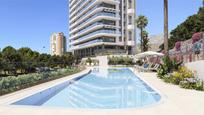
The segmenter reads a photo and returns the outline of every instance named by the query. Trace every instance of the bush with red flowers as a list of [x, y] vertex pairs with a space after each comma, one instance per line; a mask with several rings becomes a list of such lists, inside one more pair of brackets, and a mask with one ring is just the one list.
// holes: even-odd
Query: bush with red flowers
[[177, 41], [175, 45], [176, 51], [180, 51], [181, 49], [181, 42], [179, 40], [178, 43]]
[[194, 43], [200, 40], [202, 36], [204, 33], [204, 32], [199, 32], [194, 34], [193, 33], [192, 40], [193, 44]]

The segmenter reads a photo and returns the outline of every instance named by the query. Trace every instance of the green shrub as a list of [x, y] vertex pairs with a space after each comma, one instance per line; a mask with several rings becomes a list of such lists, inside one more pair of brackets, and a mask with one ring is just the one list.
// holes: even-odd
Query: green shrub
[[142, 60], [138, 60], [137, 62], [136, 60], [136, 65], [142, 66], [143, 63]]
[[86, 64], [87, 63], [91, 64], [92, 62], [91, 58], [89, 58], [86, 60]]
[[179, 83], [180, 87], [188, 89], [202, 90], [204, 90], [204, 86], [203, 81], [200, 80], [195, 78], [187, 78], [185, 79]]
[[162, 63], [160, 67], [157, 71], [157, 74], [159, 78], [162, 78], [166, 75], [173, 72], [173, 71], [178, 70], [179, 67], [181, 66], [182, 62], [178, 62], [175, 60], [170, 59], [170, 57], [169, 56], [165, 56], [162, 60], [163, 60], [163, 65]]
[[111, 65], [131, 65], [135, 64], [133, 63], [133, 59], [127, 56], [128, 57], [121, 57], [123, 56], [118, 57], [112, 56], [113, 57], [108, 57], [108, 64]]
[[65, 69], [61, 69], [57, 71], [48, 72], [42, 73], [37, 73], [22, 75], [17, 76], [19, 77], [13, 76], [5, 77], [0, 80], [0, 95], [1, 95], [15, 91], [21, 89], [42, 83], [47, 81], [52, 80], [68, 75], [78, 72], [82, 69], [78, 68], [67, 68]]
[[171, 82], [178, 85], [180, 82], [181, 81], [182, 81], [186, 78], [194, 78], [194, 73], [185, 67], [181, 67], [177, 70], [179, 71], [173, 72], [173, 74], [171, 76]]
[[163, 82], [172, 83], [178, 85], [180, 85], [180, 87], [188, 89], [203, 90], [204, 90], [204, 88], [203, 81], [202, 81], [195, 77], [195, 73], [194, 73], [185, 67], [183, 67], [181, 66], [182, 62], [179, 62], [179, 63], [174, 60], [172, 60], [168, 57], [164, 57], [163, 59], [163, 63], [157, 71], [157, 76], [163, 80], [165, 81]]
[[171, 75], [167, 74], [169, 75], [164, 75], [163, 78], [164, 82], [169, 83], [171, 83]]

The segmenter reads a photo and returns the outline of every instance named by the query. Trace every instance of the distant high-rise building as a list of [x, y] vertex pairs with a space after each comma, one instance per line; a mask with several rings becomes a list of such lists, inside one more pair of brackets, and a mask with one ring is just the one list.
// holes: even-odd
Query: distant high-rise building
[[62, 56], [66, 51], [66, 38], [62, 32], [58, 33], [53, 33], [50, 40], [51, 47], [50, 51], [51, 49], [51, 55], [55, 55]]
[[134, 54], [135, 52], [136, 39], [135, 36], [135, 26], [134, 22], [135, 18], [135, 0], [69, 0], [69, 34], [70, 32], [69, 41], [69, 47], [72, 52], [76, 55], [80, 57], [84, 57], [88, 56], [106, 54], [110, 53], [111, 54], [122, 54], [120, 53], [129, 54]]

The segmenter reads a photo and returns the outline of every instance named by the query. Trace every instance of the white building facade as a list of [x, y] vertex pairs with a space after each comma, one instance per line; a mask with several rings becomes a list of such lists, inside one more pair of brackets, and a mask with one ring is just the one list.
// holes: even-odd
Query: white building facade
[[135, 25], [134, 21], [135, 17], [135, 0], [69, 0], [69, 47], [72, 52], [76, 55], [80, 57], [92, 56], [110, 54], [134, 54], [135, 52], [136, 39], [135, 30]]

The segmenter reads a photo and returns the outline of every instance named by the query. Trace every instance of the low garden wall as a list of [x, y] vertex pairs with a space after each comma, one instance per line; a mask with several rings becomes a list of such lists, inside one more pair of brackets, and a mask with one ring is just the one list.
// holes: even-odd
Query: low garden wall
[[175, 47], [169, 51], [169, 53], [170, 57], [177, 60], [178, 61], [183, 61], [184, 63], [195, 62], [193, 61], [203, 60], [204, 58], [204, 32], [199, 32], [201, 33], [196, 33], [191, 37], [193, 38], [185, 41], [180, 41], [176, 42]]
[[198, 61], [189, 63], [186, 63], [185, 66], [194, 71], [196, 71], [197, 75], [200, 79], [204, 80], [204, 68], [203, 70], [204, 66], [204, 60], [202, 60]]

